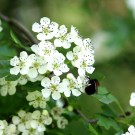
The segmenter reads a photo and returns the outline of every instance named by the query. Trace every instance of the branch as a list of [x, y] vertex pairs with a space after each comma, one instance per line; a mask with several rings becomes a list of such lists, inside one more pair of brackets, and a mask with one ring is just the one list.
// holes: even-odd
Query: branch
[[18, 21], [12, 18], [10, 18], [0, 12], [0, 18], [5, 21], [9, 23], [9, 24], [15, 26], [18, 30], [19, 28], [20, 32], [22, 32], [29, 40], [32, 44], [37, 44], [37, 42], [33, 36], [27, 29], [25, 26], [24, 26]]
[[89, 123], [89, 124], [93, 124], [97, 123], [98, 119], [93, 119], [91, 120], [86, 117], [86, 115], [85, 115], [79, 110], [75, 110], [75, 112], [76, 112], [83, 118], [85, 118], [83, 119]]

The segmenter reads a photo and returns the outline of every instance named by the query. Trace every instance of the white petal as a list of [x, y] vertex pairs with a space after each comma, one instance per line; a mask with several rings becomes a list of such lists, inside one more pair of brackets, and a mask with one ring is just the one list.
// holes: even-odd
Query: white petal
[[10, 74], [16, 75], [20, 72], [20, 68], [17, 66], [15, 67], [10, 69]]
[[86, 71], [91, 74], [94, 72], [95, 68], [93, 67], [86, 67]]
[[66, 97], [70, 97], [71, 93], [72, 92], [68, 89], [66, 89], [64, 90], [64, 94]]
[[60, 67], [60, 70], [65, 73], [69, 71], [69, 69], [67, 65], [66, 64], [62, 64]]
[[43, 25], [48, 26], [50, 23], [50, 19], [46, 17], [44, 17], [40, 19], [40, 23]]
[[81, 68], [78, 69], [78, 74], [81, 76], [85, 76], [85, 69]]
[[130, 104], [131, 106], [135, 106], [135, 97], [134, 99], [130, 99]]
[[39, 46], [37, 45], [32, 45], [31, 48], [33, 52], [37, 53], [39, 49]]
[[51, 90], [49, 89], [43, 89], [41, 90], [42, 92], [43, 97], [48, 98], [51, 94]]
[[58, 76], [62, 75], [62, 72], [59, 70], [55, 70], [53, 71], [56, 76]]
[[49, 88], [50, 84], [50, 82], [51, 82], [49, 78], [46, 77], [41, 81], [41, 85], [46, 88]]
[[37, 35], [37, 39], [42, 41], [47, 39], [45, 34], [44, 33], [40, 33]]
[[60, 40], [59, 39], [55, 39], [54, 41], [54, 45], [57, 47], [61, 47], [62, 45]]
[[73, 53], [74, 52], [70, 51], [68, 52], [67, 52], [66, 56], [68, 60], [73, 60]]
[[28, 57], [28, 55], [26, 51], [22, 51], [20, 54], [20, 60], [22, 61], [26, 61]]
[[30, 68], [28, 73], [26, 74], [31, 78], [36, 78], [38, 75], [37, 69], [35, 68]]
[[22, 75], [26, 75], [28, 73], [29, 69], [28, 67], [25, 67], [21, 69], [20, 72]]
[[2, 86], [0, 90], [1, 96], [6, 96], [7, 95], [7, 91], [8, 89], [7, 85], [3, 85], [5, 86]]
[[40, 26], [39, 24], [35, 22], [32, 26], [32, 31], [37, 32], [41, 32], [42, 30], [41, 24]]
[[38, 70], [39, 73], [42, 74], [46, 73], [47, 69], [46, 65], [42, 65], [44, 66], [40, 66]]
[[60, 83], [60, 78], [57, 76], [53, 76], [51, 79], [51, 83], [56, 85]]
[[52, 98], [55, 100], [57, 100], [61, 98], [61, 96], [59, 92], [55, 91], [52, 93]]
[[15, 94], [16, 90], [16, 87], [11, 87], [10, 85], [10, 88], [8, 90], [9, 95], [11, 95]]
[[79, 90], [75, 89], [74, 90], [73, 88], [72, 93], [74, 96], [78, 96], [82, 94], [81, 93]]
[[62, 43], [63, 48], [67, 49], [70, 48], [71, 44], [69, 42], [65, 41]]
[[15, 66], [19, 64], [20, 62], [18, 57], [16, 56], [14, 56], [10, 61], [10, 65]]

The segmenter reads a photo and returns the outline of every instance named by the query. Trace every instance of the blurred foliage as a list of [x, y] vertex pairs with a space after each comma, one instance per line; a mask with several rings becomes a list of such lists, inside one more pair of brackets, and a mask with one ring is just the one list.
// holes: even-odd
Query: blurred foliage
[[[104, 1], [98, 0], [60, 0], [13, 0], [15, 1], [8, 0], [0, 0], [0, 10], [5, 14], [10, 17], [15, 18], [24, 24], [27, 28], [31, 30], [31, 26], [34, 22], [38, 21], [41, 17], [46, 16], [52, 19], [52, 20], [68, 26], [72, 25], [76, 26], [85, 37], [91, 37], [95, 48], [95, 56], [96, 60], [95, 65], [96, 69], [94, 73], [91, 77], [96, 78], [100, 81], [100, 85], [105, 87], [118, 98], [125, 110], [128, 110], [130, 93], [135, 90], [135, 40], [135, 19], [133, 15], [131, 10], [128, 9], [124, 0], [113, 0], [111, 1], [105, 0]], [[5, 29], [4, 35], [0, 35], [0, 67], [3, 71], [0, 76], [4, 76], [4, 74], [8, 72], [8, 63], [6, 68], [2, 66], [4, 62], [8, 62], [2, 60], [8, 60], [18, 52], [19, 52], [19, 48], [24, 48], [15, 37], [13, 32], [9, 29]], [[97, 111], [101, 111], [100, 107], [100, 103], [93, 97], [83, 95], [76, 100], [79, 102], [79, 107], [90, 119]], [[71, 129], [73, 124], [78, 128], [75, 129], [74, 134], [82, 134], [87, 135], [87, 133], [83, 133], [87, 130], [83, 131], [85, 129], [81, 129], [82, 121], [77, 122], [75, 121], [70, 124], [69, 129]], [[114, 123], [112, 127], [111, 120], [107, 128], [111, 127], [118, 128]], [[7, 41], [2, 41], [3, 36], [7, 37]], [[102, 121], [99, 121], [99, 125], [105, 126]], [[89, 130], [92, 130], [91, 126], [86, 128]], [[8, 27], [7, 24], [3, 24], [3, 27]], [[80, 128], [81, 133], [79, 133], [77, 129]], [[11, 105], [9, 109], [12, 112], [12, 107]], [[15, 47], [17, 51], [14, 50], [13, 47]], [[12, 104], [12, 96], [10, 100]], [[1, 98], [2, 103], [5, 102]], [[104, 115], [102, 119], [104, 122]], [[25, 46], [26, 50], [28, 48]]]

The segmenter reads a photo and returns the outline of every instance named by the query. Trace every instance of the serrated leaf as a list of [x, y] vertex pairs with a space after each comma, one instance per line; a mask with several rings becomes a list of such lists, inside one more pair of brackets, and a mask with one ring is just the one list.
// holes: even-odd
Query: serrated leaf
[[95, 130], [91, 124], [89, 124], [89, 127], [90, 135], [98, 135], [97, 131]]
[[98, 87], [98, 94], [105, 95], [103, 94], [108, 94], [109, 93], [106, 88], [102, 87]]
[[15, 81], [20, 78], [20, 75], [11, 75], [11, 74], [5, 77], [6, 82], [7, 81]]
[[97, 119], [98, 117], [98, 122], [96, 123], [100, 126], [104, 126], [103, 127], [108, 130], [109, 129], [112, 127], [113, 128], [118, 131], [120, 131], [120, 128], [116, 121], [114, 119], [106, 117], [102, 115], [96, 115]]

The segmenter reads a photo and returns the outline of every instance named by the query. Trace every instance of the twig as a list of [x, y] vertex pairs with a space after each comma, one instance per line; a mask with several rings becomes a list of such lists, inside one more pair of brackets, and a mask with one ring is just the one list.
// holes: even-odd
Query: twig
[[24, 26], [18, 21], [12, 18], [10, 18], [0, 12], [0, 18], [5, 21], [12, 25], [14, 25], [17, 29], [21, 30], [19, 31], [21, 32], [29, 39], [32, 44], [36, 44], [37, 42], [33, 36], [27, 29], [25, 26]]
[[83, 119], [84, 117], [84, 120], [91, 124], [93, 124], [98, 123], [96, 122], [99, 120], [95, 119], [90, 120], [90, 119], [85, 116], [87, 115], [85, 115], [79, 110], [75, 110], [75, 112], [81, 116]]

